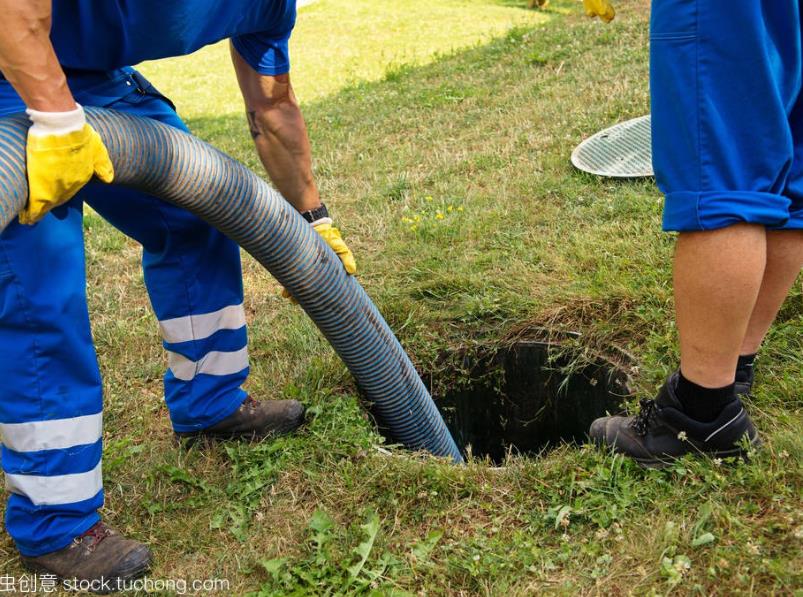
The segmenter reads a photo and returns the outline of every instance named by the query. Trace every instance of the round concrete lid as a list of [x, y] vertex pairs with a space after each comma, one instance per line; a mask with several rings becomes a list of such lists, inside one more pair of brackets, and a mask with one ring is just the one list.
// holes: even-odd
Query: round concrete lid
[[574, 166], [580, 170], [600, 176], [619, 178], [636, 178], [653, 176], [651, 144], [650, 114], [617, 124], [595, 134], [581, 143], [572, 153], [571, 160]]

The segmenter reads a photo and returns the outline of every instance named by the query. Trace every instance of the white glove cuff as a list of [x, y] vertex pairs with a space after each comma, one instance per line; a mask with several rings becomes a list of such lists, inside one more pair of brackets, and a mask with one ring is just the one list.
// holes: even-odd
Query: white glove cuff
[[332, 225], [333, 224], [333, 220], [329, 217], [324, 217], [317, 220], [313, 221], [310, 225], [314, 227], [321, 224], [328, 224]]
[[41, 136], [52, 135], [64, 135], [81, 130], [86, 122], [84, 110], [80, 104], [76, 104], [77, 108], [75, 110], [64, 112], [44, 112], [35, 110], [28, 108], [26, 112], [28, 116], [33, 123], [28, 132], [29, 135]]

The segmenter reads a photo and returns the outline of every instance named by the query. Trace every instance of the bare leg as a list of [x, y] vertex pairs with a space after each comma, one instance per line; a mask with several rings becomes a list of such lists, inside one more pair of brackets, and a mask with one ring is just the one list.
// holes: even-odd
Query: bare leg
[[741, 224], [713, 231], [681, 233], [677, 243], [674, 268], [674, 284], [677, 326], [679, 330], [681, 355], [681, 371], [687, 379], [703, 387], [714, 388], [724, 387], [734, 382], [736, 364], [761, 285], [766, 263], [766, 232], [763, 226]]
[[304, 120], [292, 88], [288, 74], [274, 76], [260, 75], [231, 47], [232, 60], [245, 103], [249, 127], [261, 160], [277, 190], [299, 211], [307, 211], [320, 206], [320, 197], [312, 174], [311, 149]]
[[752, 313], [740, 353], [744, 355], [757, 353], [770, 326], [774, 320], [792, 285], [803, 267], [803, 231], [796, 230], [786, 231], [767, 231], [766, 266], [758, 298]]

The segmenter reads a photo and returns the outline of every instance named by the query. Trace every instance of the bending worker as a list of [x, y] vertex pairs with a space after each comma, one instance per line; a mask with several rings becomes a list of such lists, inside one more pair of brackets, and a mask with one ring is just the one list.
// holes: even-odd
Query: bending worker
[[604, 417], [591, 424], [590, 435], [598, 443], [633, 458], [645, 466], [660, 466], [686, 454], [706, 454], [713, 457], [740, 456], [760, 439], [740, 399], [752, 390], [754, 357], [803, 265], [803, 32], [800, 3], [757, 0], [734, 2], [687, 2], [653, 0], [650, 44], [653, 160], [657, 183], [665, 195], [663, 229], [679, 233], [674, 260], [675, 311], [680, 343], [680, 367], [661, 388], [656, 399], [643, 401], [641, 413], [632, 417]]
[[143, 574], [151, 561], [148, 547], [118, 535], [100, 521], [98, 510], [104, 502], [101, 471], [102, 385], [91, 335], [85, 292], [82, 208], [84, 201], [125, 234], [142, 244], [144, 277], [167, 351], [169, 368], [164, 377], [164, 392], [174, 431], [180, 436], [257, 437], [294, 430], [303, 422], [304, 408], [295, 401], [254, 401], [241, 388], [249, 373], [240, 258], [237, 245], [190, 213], [144, 193], [111, 186], [115, 174], [101, 139], [86, 122], [82, 106], [100, 106], [146, 117], [186, 130], [171, 102], [127, 64], [185, 54], [228, 37], [255, 147], [275, 186], [330, 244], [351, 274], [355, 272], [355, 260], [330, 220], [313, 181], [308, 134], [289, 79], [288, 40], [295, 21], [295, 0], [52, 0], [0, 0], [0, 116], [27, 110], [31, 123], [27, 145], [29, 200], [21, 216], [0, 235], [0, 430], [3, 442], [2, 463], [10, 496], [6, 509], [6, 525], [27, 567], [68, 578], [118, 580]]

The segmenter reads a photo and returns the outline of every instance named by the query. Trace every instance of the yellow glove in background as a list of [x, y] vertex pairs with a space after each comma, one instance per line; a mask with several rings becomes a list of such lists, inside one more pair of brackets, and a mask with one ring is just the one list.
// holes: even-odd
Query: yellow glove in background
[[583, 0], [584, 7], [586, 12], [586, 15], [590, 17], [600, 17], [604, 22], [609, 23], [615, 18], [615, 11], [609, 0]]
[[[341, 237], [340, 231], [332, 225], [332, 220], [329, 218], [324, 218], [317, 223], [313, 223], [314, 228], [341, 260], [346, 271], [350, 275], [355, 275], [357, 270], [356, 261], [353, 254]], [[298, 303], [287, 289], [283, 288], [281, 293], [284, 298], [290, 299], [294, 303]]]
[[68, 201], [95, 175], [104, 182], [111, 183], [114, 177], [113, 167], [106, 149], [98, 133], [86, 123], [83, 107], [79, 106], [75, 110], [68, 112], [44, 112], [28, 109], [28, 114], [33, 123], [28, 132], [26, 152], [29, 193], [28, 203], [19, 216], [20, 223], [35, 224], [52, 209]]

